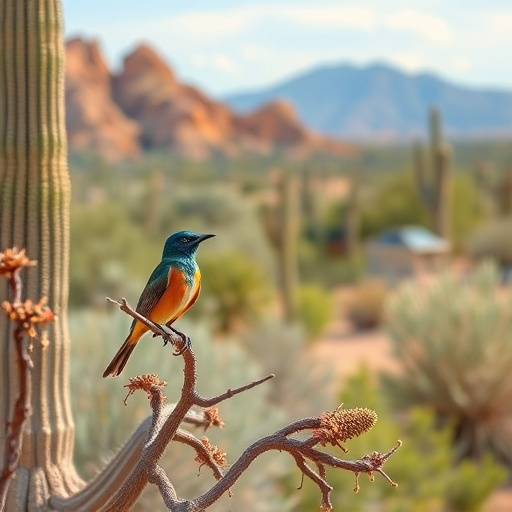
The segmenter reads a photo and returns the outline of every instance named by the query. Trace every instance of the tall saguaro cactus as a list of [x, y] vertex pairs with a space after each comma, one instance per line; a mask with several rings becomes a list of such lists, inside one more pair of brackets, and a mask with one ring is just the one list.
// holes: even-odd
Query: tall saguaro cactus
[[419, 142], [414, 145], [414, 164], [418, 194], [428, 213], [431, 227], [437, 234], [445, 238], [449, 238], [449, 233], [451, 199], [452, 147], [442, 139], [440, 114], [438, 109], [432, 108], [429, 114], [430, 142], [430, 155], [427, 155], [425, 150]]
[[[32, 374], [32, 413], [24, 433], [19, 467], [10, 488], [6, 509], [10, 511], [37, 510], [42, 509], [51, 493], [68, 494], [82, 485], [73, 467], [74, 426], [71, 411], [68, 382], [69, 372], [68, 356], [69, 346], [67, 320], [70, 182], [67, 167], [67, 150], [64, 117], [64, 50], [62, 36], [62, 14], [59, 0], [1, 0], [0, 8], [0, 245], [4, 248], [14, 246], [26, 248], [29, 257], [38, 261], [38, 267], [26, 271], [24, 298], [36, 299], [46, 295], [50, 307], [57, 315], [56, 321], [44, 334], [50, 342], [46, 348], [37, 345], [32, 356], [34, 363]], [[15, 355], [6, 315], [0, 315], [0, 462], [4, 457], [6, 431], [14, 402], [18, 395]], [[0, 300], [7, 300], [7, 285], [0, 282]]]
[[278, 265], [279, 288], [282, 300], [284, 316], [286, 320], [291, 322], [297, 320], [298, 310], [298, 266], [297, 249], [299, 225], [298, 191], [297, 180], [287, 173], [282, 173], [277, 184], [277, 204], [273, 207], [267, 206], [265, 213], [265, 218], [267, 233], [272, 244], [277, 253]]
[[360, 198], [362, 181], [362, 168], [355, 168], [351, 175], [351, 188], [347, 199], [346, 208], [345, 224], [346, 238], [346, 251], [348, 256], [352, 257], [356, 256], [359, 250], [360, 240], [361, 207], [360, 209], [361, 202]]

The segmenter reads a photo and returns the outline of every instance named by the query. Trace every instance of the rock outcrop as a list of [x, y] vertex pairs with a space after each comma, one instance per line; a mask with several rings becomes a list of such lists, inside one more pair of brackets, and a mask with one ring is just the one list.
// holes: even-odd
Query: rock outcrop
[[206, 159], [216, 154], [235, 156], [243, 152], [266, 154], [278, 149], [300, 154], [315, 152], [327, 152], [345, 156], [351, 154], [352, 148], [340, 142], [315, 135], [300, 123], [291, 104], [284, 102], [273, 102], [248, 115], [235, 115], [226, 104], [211, 99], [196, 88], [180, 83], [168, 65], [147, 45], [139, 46], [125, 58], [121, 72], [112, 77], [95, 42], [87, 43], [77, 38], [67, 43], [67, 120], [70, 148], [77, 150], [90, 150], [109, 160], [137, 157], [141, 149], [162, 149], [191, 159]]
[[111, 74], [101, 54], [98, 44], [94, 42], [86, 42], [77, 38], [67, 42], [66, 47], [66, 123], [69, 145], [72, 150], [85, 151], [97, 154], [109, 161], [116, 161], [122, 159], [132, 159], [138, 157], [141, 152], [139, 140], [139, 127], [137, 122], [127, 117], [112, 99], [111, 80]]

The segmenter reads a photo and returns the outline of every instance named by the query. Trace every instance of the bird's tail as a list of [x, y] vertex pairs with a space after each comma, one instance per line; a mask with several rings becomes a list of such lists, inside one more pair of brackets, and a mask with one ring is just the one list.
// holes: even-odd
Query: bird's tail
[[103, 375], [104, 378], [110, 375], [117, 376], [121, 373], [137, 343], [137, 340], [131, 340], [131, 333], [124, 342], [104, 372]]

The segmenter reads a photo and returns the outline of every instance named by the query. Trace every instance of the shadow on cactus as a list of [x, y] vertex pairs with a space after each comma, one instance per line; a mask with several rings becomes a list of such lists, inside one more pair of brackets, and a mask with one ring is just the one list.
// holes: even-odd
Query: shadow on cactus
[[499, 278], [496, 266], [485, 262], [464, 278], [447, 273], [429, 286], [420, 289], [413, 283], [404, 285], [387, 303], [387, 323], [395, 354], [402, 364], [402, 373], [398, 376], [387, 376], [385, 381], [393, 396], [402, 405], [426, 405], [433, 409], [440, 420], [453, 422], [455, 426], [454, 440], [457, 456], [480, 459], [488, 449], [512, 466], [512, 433], [508, 424], [512, 413], [512, 372], [512, 290], [498, 290]]

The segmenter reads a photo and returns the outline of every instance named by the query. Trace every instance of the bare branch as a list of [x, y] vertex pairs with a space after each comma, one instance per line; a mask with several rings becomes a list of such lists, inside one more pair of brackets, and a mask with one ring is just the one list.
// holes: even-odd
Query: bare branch
[[169, 329], [148, 319], [130, 307], [125, 298], [122, 298], [119, 302], [106, 296], [106, 300], [119, 306], [120, 310], [126, 313], [133, 318], [139, 321], [148, 327], [152, 331], [154, 335], [163, 337], [164, 341], [169, 342], [174, 345], [179, 344], [183, 341], [181, 336], [173, 329]]
[[275, 377], [274, 373], [263, 378], [252, 382], [240, 387], [233, 389], [229, 389], [224, 393], [215, 397], [207, 399], [202, 397], [198, 394], [194, 392], [194, 404], [198, 406], [205, 407], [210, 407], [216, 405], [221, 402], [226, 400], [242, 392], [246, 391], [263, 383]]
[[[322, 495], [322, 507], [326, 510], [332, 510], [332, 505], [330, 499], [330, 494], [333, 488], [329, 485], [325, 479], [325, 470], [323, 475], [317, 474], [307, 463], [305, 459], [302, 455], [298, 454], [293, 454], [293, 456], [299, 469], [302, 471], [303, 475], [307, 476], [318, 486], [320, 491]], [[319, 468], [324, 468], [320, 464]]]
[[[276, 432], [253, 443], [225, 473], [221, 468], [226, 464], [225, 455], [205, 438], [201, 441], [191, 434], [178, 428], [185, 421], [206, 427], [215, 424], [221, 427], [222, 423], [215, 408], [202, 416], [191, 411], [192, 406], [210, 407], [263, 383], [270, 379], [271, 375], [211, 398], [204, 398], [197, 393], [196, 359], [188, 337], [169, 327], [155, 324], [132, 310], [125, 300], [115, 303], [130, 316], [144, 323], [155, 335], [163, 337], [165, 342], [171, 342], [184, 361], [184, 381], [179, 401], [171, 408], [162, 406], [164, 402], [161, 386], [155, 385], [158, 376], [144, 376], [130, 380], [130, 389], [142, 389], [149, 394], [153, 415], [153, 421], [139, 461], [106, 506], [105, 511], [120, 512], [131, 507], [146, 484], [150, 482], [158, 486], [167, 507], [176, 512], [200, 511], [207, 508], [232, 487], [241, 475], [258, 456], [269, 450], [286, 451], [292, 456], [301, 472], [318, 485], [322, 496], [321, 506], [324, 511], [331, 510], [330, 493], [332, 489], [326, 479], [325, 466], [352, 471], [356, 475], [367, 472], [372, 478], [374, 472], [380, 473], [395, 485], [382, 469], [384, 462], [396, 451], [400, 443], [387, 453], [373, 452], [356, 461], [346, 461], [319, 450], [315, 446], [330, 444], [337, 445], [370, 429], [377, 419], [376, 414], [368, 409], [337, 409], [319, 416], [301, 419], [286, 426]], [[168, 443], [173, 440], [187, 444], [196, 450], [197, 461], [210, 467], [218, 481], [209, 491], [193, 500], [180, 500], [167, 476], [157, 463]], [[311, 431], [311, 435], [303, 440], [292, 437], [305, 430]], [[313, 462], [318, 468], [317, 474], [307, 462]]]
[[10, 319], [16, 326], [13, 333], [13, 339], [17, 357], [18, 381], [19, 394], [14, 404], [12, 415], [7, 430], [5, 438], [4, 459], [0, 474], [0, 511], [4, 510], [10, 483], [18, 468], [22, 448], [23, 432], [27, 420], [32, 413], [31, 402], [31, 380], [33, 365], [31, 354], [33, 348], [32, 339], [38, 337], [34, 326], [52, 321], [54, 317], [50, 309], [45, 307], [45, 298], [36, 304], [29, 300], [21, 302], [23, 285], [20, 275], [21, 268], [35, 266], [37, 261], [28, 260], [24, 249], [19, 250], [15, 247], [0, 252], [0, 275], [8, 279], [11, 295], [11, 302], [5, 301], [1, 306]]
[[19, 389], [19, 395], [14, 405], [13, 414], [10, 422], [5, 440], [4, 461], [3, 467], [0, 473], [0, 511], [4, 510], [8, 492], [11, 480], [17, 470], [21, 453], [23, 437], [23, 431], [27, 420], [32, 413], [31, 404], [31, 371], [33, 367], [29, 352], [29, 346], [31, 343], [25, 336], [23, 327], [19, 326], [14, 330], [14, 342], [17, 354]]
[[207, 466], [211, 468], [215, 478], [218, 480], [223, 477], [223, 472], [221, 468], [212, 457], [210, 452], [206, 449], [204, 444], [198, 439], [189, 432], [179, 429], [173, 439], [177, 441], [192, 447], [201, 458]]
[[317, 475], [305, 462], [305, 458], [313, 461], [320, 468], [327, 466], [349, 470], [356, 474], [364, 472], [372, 475], [374, 471], [383, 473], [381, 466], [385, 460], [395, 452], [401, 444], [401, 441], [391, 450], [383, 455], [375, 452], [356, 461], [346, 461], [315, 449], [311, 447], [310, 439], [301, 441], [286, 436], [304, 430], [306, 422], [311, 425], [313, 418], [309, 418], [305, 421], [299, 421], [292, 424], [271, 435], [257, 441], [247, 448], [236, 462], [231, 466], [222, 479], [203, 495], [192, 501], [192, 509], [203, 510], [218, 500], [221, 495], [231, 488], [240, 476], [259, 455], [270, 450], [286, 451], [293, 457], [301, 470], [306, 467], [304, 474], [315, 481], [322, 491], [322, 506], [325, 510], [329, 510], [330, 503], [327, 487], [320, 481], [324, 480], [325, 470], [319, 469], [323, 476]]

